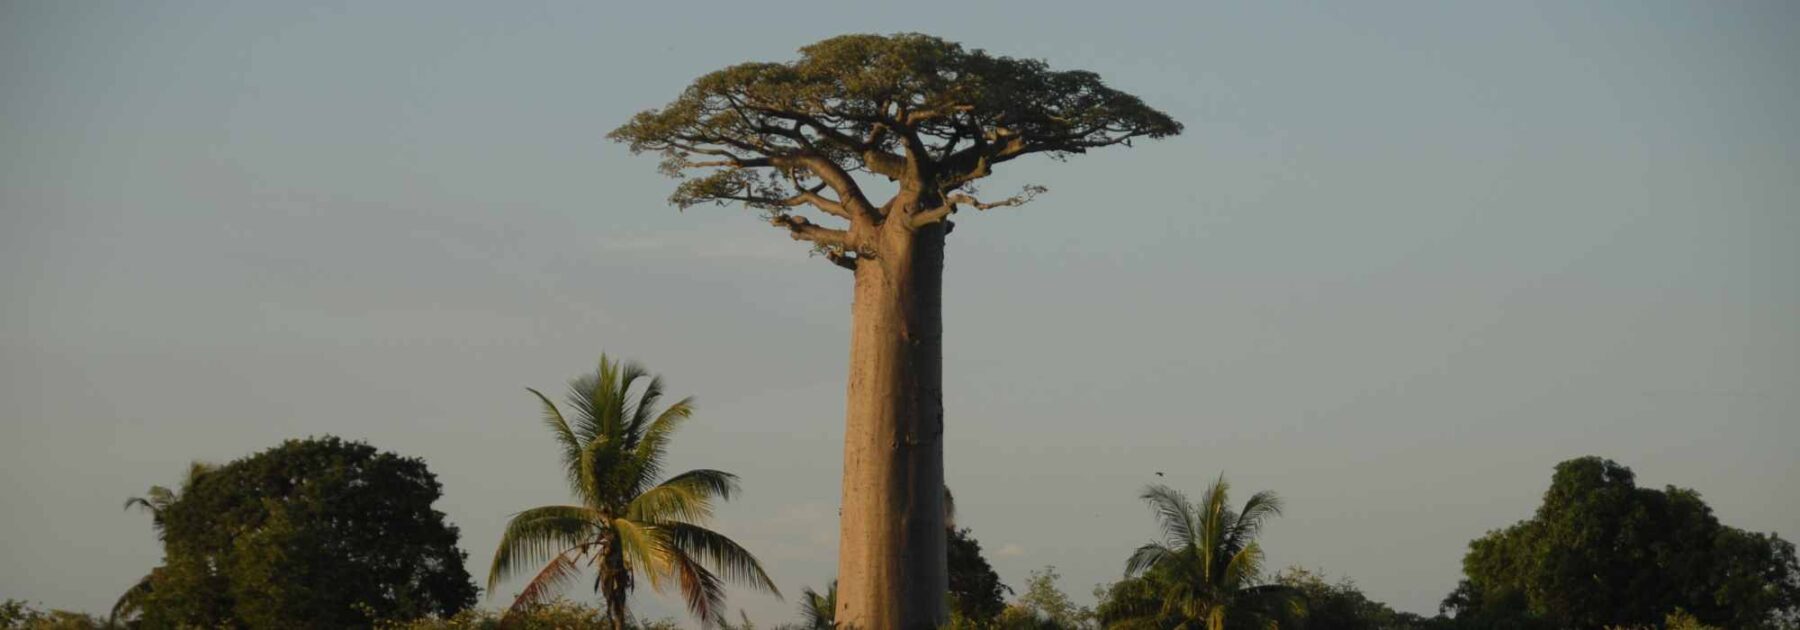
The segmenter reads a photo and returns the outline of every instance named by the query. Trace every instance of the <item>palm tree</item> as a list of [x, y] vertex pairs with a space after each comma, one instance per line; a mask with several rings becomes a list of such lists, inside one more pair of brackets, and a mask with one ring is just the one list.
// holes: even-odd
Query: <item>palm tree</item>
[[1190, 503], [1183, 493], [1162, 485], [1148, 486], [1141, 496], [1152, 509], [1161, 527], [1164, 539], [1143, 545], [1127, 560], [1126, 577], [1143, 575], [1153, 595], [1125, 614], [1113, 628], [1170, 628], [1220, 630], [1231, 628], [1277, 628], [1282, 619], [1304, 615], [1303, 601], [1297, 592], [1281, 585], [1261, 584], [1263, 553], [1255, 539], [1267, 519], [1281, 514], [1281, 500], [1270, 491], [1256, 493], [1235, 512], [1228, 504], [1229, 485], [1222, 476], [1207, 489], [1199, 503]]
[[837, 581], [833, 580], [830, 584], [826, 593], [822, 595], [808, 587], [803, 589], [800, 605], [800, 609], [804, 624], [804, 628], [808, 630], [830, 630], [836, 627], [834, 619], [837, 599]]
[[738, 489], [737, 476], [717, 470], [696, 469], [661, 480], [664, 454], [674, 431], [693, 413], [692, 399], [683, 399], [657, 411], [663, 392], [661, 380], [637, 364], [614, 361], [602, 355], [597, 372], [573, 380], [566, 400], [573, 417], [569, 418], [539, 390], [529, 390], [542, 404], [543, 420], [558, 443], [569, 485], [578, 504], [537, 507], [513, 515], [495, 552], [487, 589], [530, 566], [541, 566], [512, 604], [507, 616], [552, 598], [588, 564], [598, 574], [593, 586], [602, 599], [615, 630], [622, 630], [628, 617], [627, 598], [641, 575], [659, 592], [671, 581], [678, 587], [690, 611], [707, 624], [723, 621], [726, 579], [779, 595], [779, 591], [754, 556], [729, 538], [701, 525], [711, 517], [714, 500], [728, 500]]
[[174, 490], [161, 486], [152, 486], [143, 497], [129, 497], [124, 503], [124, 510], [136, 507], [151, 513], [153, 527], [160, 540], [162, 537], [163, 519], [168, 509], [181, 497], [182, 493], [193, 486], [201, 476], [213, 470], [216, 466], [196, 461], [190, 464], [188, 471], [178, 490]]
[[[205, 474], [213, 470], [215, 466], [197, 461], [191, 463], [186, 475], [178, 489], [174, 490], [161, 486], [152, 486], [143, 497], [129, 497], [124, 503], [124, 509], [139, 508], [151, 513], [153, 528], [159, 540], [164, 539], [164, 519], [170, 507]], [[115, 603], [110, 612], [109, 623], [118, 624], [142, 612], [145, 601], [152, 591], [159, 567], [143, 577], [124, 593]]]

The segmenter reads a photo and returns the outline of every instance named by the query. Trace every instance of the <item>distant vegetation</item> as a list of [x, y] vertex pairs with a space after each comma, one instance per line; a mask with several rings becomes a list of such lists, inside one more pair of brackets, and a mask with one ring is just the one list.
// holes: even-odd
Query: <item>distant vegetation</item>
[[[602, 628], [664, 630], [680, 627], [675, 621], [634, 619], [627, 608], [638, 579], [674, 585], [696, 619], [718, 628], [754, 628], [748, 619], [726, 613], [722, 578], [774, 591], [774, 585], [749, 551], [705, 526], [714, 503], [737, 493], [736, 476], [704, 468], [663, 477], [663, 455], [674, 432], [693, 412], [687, 399], [662, 406], [662, 382], [639, 366], [603, 358], [597, 371], [573, 381], [565, 407], [534, 391], [562, 458], [575, 505], [532, 508], [513, 516], [497, 551], [489, 587], [518, 570], [535, 570], [506, 612], [480, 609], [453, 527], [433, 508], [441, 489], [423, 462], [332, 437], [298, 440], [222, 465], [194, 464], [177, 488], [155, 487], [125, 504], [146, 511], [164, 548], [164, 562], [121, 596], [108, 618], [43, 608], [13, 599], [0, 603], [0, 628], [379, 628], [397, 630]], [[1587, 457], [1560, 463], [1535, 515], [1472, 541], [1463, 560], [1464, 576], [1433, 617], [1399, 612], [1364, 595], [1352, 581], [1305, 569], [1267, 570], [1259, 533], [1284, 507], [1274, 492], [1256, 492], [1237, 505], [1223, 476], [1192, 501], [1175, 487], [1149, 486], [1141, 494], [1162, 534], [1120, 561], [1121, 580], [1094, 588], [1095, 606], [1078, 606], [1060, 587], [1054, 566], [1034, 572], [1017, 592], [1000, 582], [969, 529], [954, 526], [953, 501], [945, 490], [951, 627], [968, 630], [1204, 629], [1467, 630], [1800, 629], [1800, 566], [1793, 544], [1779, 537], [1725, 526], [1693, 490], [1638, 488], [1631, 470], [1610, 460]], [[835, 583], [802, 591], [786, 629], [833, 628], [838, 595]], [[592, 601], [562, 599], [562, 586], [586, 574], [597, 595]], [[1140, 523], [1120, 519], [1115, 527], [1135, 530]]]

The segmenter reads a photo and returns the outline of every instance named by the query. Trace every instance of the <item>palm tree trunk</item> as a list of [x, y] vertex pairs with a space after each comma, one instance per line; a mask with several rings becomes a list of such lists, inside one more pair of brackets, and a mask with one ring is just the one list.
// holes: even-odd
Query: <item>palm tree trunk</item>
[[628, 615], [627, 602], [630, 587], [627, 582], [630, 578], [629, 570], [623, 563], [622, 553], [615, 542], [608, 547], [608, 553], [602, 560], [599, 567], [602, 572], [600, 578], [612, 630], [625, 630]]
[[883, 229], [881, 257], [857, 262], [848, 389], [836, 620], [839, 627], [872, 630], [933, 628], [948, 622], [946, 548], [943, 506], [942, 316], [941, 303], [945, 225], [940, 223], [913, 230]]

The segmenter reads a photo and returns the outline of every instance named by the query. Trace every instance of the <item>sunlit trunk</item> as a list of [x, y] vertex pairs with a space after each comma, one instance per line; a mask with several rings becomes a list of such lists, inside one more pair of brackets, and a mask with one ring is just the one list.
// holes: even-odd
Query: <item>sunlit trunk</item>
[[940, 223], [916, 230], [884, 229], [880, 258], [859, 261], [856, 272], [847, 408], [836, 622], [842, 628], [873, 630], [932, 628], [948, 622], [946, 548], [943, 506], [942, 318], [941, 303], [945, 225]]

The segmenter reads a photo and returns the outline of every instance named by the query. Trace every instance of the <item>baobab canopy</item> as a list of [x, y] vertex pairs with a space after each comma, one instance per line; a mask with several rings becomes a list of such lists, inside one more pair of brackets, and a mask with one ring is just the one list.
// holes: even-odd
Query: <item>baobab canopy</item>
[[682, 208], [701, 203], [740, 203], [770, 211], [773, 223], [835, 255], [871, 248], [844, 231], [821, 227], [790, 213], [803, 205], [852, 222], [883, 223], [898, 205], [867, 200], [852, 174], [865, 171], [900, 183], [903, 193], [924, 204], [902, 209], [915, 227], [943, 220], [961, 204], [981, 208], [1021, 203], [1042, 189], [1031, 188], [1012, 198], [985, 204], [969, 194], [969, 186], [999, 164], [1034, 152], [1059, 157], [1146, 137], [1157, 138], [1178, 134], [1182, 125], [1131, 95], [1109, 87], [1093, 72], [1050, 70], [1043, 61], [996, 56], [923, 34], [837, 36], [802, 48], [799, 60], [786, 63], [742, 63], [700, 77], [667, 107], [638, 114], [609, 137], [627, 143], [634, 152], [660, 151], [664, 173], [684, 179], [670, 199]]

